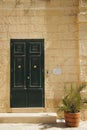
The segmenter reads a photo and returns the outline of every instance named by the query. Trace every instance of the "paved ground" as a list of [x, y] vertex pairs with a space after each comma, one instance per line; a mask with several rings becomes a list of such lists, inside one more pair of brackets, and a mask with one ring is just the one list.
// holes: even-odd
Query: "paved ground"
[[64, 122], [60, 123], [62, 122], [55, 124], [34, 124], [24, 123], [26, 124], [20, 123], [15, 123], [17, 124], [13, 123], [15, 124], [11, 123], [6, 124], [8, 123], [6, 123], [0, 124], [0, 130], [87, 130], [87, 121], [81, 121], [80, 124], [81, 125], [77, 128], [66, 127]]

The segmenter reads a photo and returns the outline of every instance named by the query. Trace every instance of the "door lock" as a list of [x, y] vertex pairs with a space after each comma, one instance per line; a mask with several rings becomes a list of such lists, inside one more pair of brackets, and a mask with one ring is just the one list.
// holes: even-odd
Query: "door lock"
[[27, 90], [26, 86], [25, 88], [24, 86], [24, 90]]

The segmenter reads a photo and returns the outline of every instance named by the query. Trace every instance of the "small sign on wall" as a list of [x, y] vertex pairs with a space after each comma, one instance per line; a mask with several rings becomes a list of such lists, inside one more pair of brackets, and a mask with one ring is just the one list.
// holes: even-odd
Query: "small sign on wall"
[[53, 69], [53, 74], [57, 75], [61, 74], [61, 68], [57, 68]]

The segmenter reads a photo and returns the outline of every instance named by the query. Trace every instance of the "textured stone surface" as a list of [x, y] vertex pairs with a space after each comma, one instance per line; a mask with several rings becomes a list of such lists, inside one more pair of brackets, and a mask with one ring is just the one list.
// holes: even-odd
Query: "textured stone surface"
[[81, 120], [80, 125], [80, 126], [76, 128], [66, 127], [64, 121], [65, 120], [59, 120], [59, 123], [53, 124], [48, 124], [50, 123], [46, 124], [48, 123], [44, 124], [40, 123], [41, 124], [33, 124], [29, 123], [31, 124], [27, 123], [24, 124], [22, 123], [17, 124], [13, 123], [15, 124], [11, 123], [7, 124], [8, 123], [2, 124], [0, 124], [0, 129], [5, 130], [21, 130], [19, 129], [24, 130], [30, 130], [28, 129], [33, 130], [76, 130], [74, 129], [79, 130], [87, 130], [87, 121], [82, 122]]
[[[87, 56], [86, 51], [87, 47], [86, 43], [87, 41], [86, 34], [87, 30], [86, 21], [86, 15], [78, 13], [79, 0], [43, 0], [32, 0], [34, 1], [28, 0], [20, 0], [18, 3], [18, 0], [15, 4], [15, 0], [9, 0], [5, 1], [0, 1], [0, 93], [0, 111], [3, 112], [10, 112], [12, 111], [10, 107], [10, 39], [14, 38], [15, 39], [19, 39], [24, 38], [28, 39], [31, 38], [35, 39], [36, 38], [44, 38], [45, 40], [45, 94], [45, 111], [54, 111], [58, 105], [59, 102], [63, 95], [63, 90], [64, 84], [68, 84], [73, 81], [75, 85], [76, 84], [80, 81], [80, 78], [85, 79], [86, 79], [87, 76], [86, 69], [87, 62], [86, 64]], [[61, 70], [61, 74], [54, 74], [53, 71], [56, 68]], [[79, 51], [80, 53], [80, 58], [79, 55]], [[83, 6], [82, 9], [83, 11]], [[80, 67], [81, 64], [81, 69]], [[81, 71], [81, 76], [80, 74]]]

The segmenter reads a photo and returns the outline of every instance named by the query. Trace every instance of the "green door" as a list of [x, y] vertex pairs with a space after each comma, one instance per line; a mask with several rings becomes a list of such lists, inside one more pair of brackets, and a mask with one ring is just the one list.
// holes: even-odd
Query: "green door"
[[44, 107], [44, 40], [42, 39], [31, 39], [23, 40], [25, 39], [20, 40], [16, 39], [17, 40], [13, 39], [11, 41], [11, 97], [10, 99], [11, 107], [17, 108], [22, 107]]

